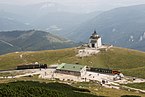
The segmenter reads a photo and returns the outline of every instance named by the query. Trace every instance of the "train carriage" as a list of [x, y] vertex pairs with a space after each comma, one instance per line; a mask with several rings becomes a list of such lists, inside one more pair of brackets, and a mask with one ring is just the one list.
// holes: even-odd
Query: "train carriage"
[[114, 74], [119, 74], [122, 73], [117, 70], [108, 69], [100, 68], [88, 68], [87, 71], [96, 72], [101, 73]]
[[17, 70], [28, 69], [36, 69], [43, 68], [47, 68], [47, 64], [28, 64], [26, 65], [21, 65], [16, 67]]

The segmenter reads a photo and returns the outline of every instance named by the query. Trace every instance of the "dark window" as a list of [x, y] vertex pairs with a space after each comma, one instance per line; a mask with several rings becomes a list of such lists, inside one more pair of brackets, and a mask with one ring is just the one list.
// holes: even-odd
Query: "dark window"
[[95, 46], [95, 44], [92, 44], [93, 49]]

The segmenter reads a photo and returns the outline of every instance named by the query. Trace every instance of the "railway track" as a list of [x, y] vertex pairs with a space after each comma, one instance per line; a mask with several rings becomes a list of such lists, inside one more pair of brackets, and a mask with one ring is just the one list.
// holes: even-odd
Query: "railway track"
[[17, 69], [8, 69], [6, 70], [0, 70], [0, 73], [5, 72], [13, 71]]

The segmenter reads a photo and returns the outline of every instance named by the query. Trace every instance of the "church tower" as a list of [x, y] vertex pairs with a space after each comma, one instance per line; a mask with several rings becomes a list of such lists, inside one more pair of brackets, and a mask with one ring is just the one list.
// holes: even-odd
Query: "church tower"
[[95, 30], [94, 33], [90, 36], [89, 43], [89, 47], [92, 48], [100, 48], [102, 45], [101, 38], [96, 32]]

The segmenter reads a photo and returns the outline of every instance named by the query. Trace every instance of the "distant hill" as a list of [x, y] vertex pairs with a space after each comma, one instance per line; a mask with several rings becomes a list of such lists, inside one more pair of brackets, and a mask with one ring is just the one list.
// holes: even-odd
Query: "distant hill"
[[[18, 65], [20, 64], [35, 63], [35, 62], [44, 63], [49, 64], [47, 65], [55, 64], [60, 63], [58, 64], [65, 63], [71, 63], [73, 64], [78, 63], [82, 65], [93, 66], [93, 67], [104, 68], [108, 68], [116, 70], [120, 70], [123, 74], [136, 77], [145, 78], [145, 60], [144, 62], [145, 57], [145, 53], [143, 52], [133, 50], [122, 48], [113, 47], [107, 51], [102, 51], [96, 55], [88, 57], [80, 58], [76, 57], [77, 51], [75, 48], [70, 49], [52, 50], [45, 51], [31, 52], [22, 52], [12, 53], [0, 56], [0, 69], [10, 69], [14, 68]], [[20, 57], [21, 56], [23, 57]]]
[[0, 10], [0, 31], [4, 31], [15, 30], [26, 30], [32, 28], [30, 29], [34, 28], [30, 25], [26, 23], [26, 17], [13, 13], [2, 10]]
[[[38, 17], [30, 23], [34, 26], [34, 27], [40, 29], [44, 29], [45, 31], [49, 31], [54, 33], [58, 35], [60, 35], [66, 38], [67, 34], [68, 36], [70, 32], [76, 28], [82, 23], [91, 18], [97, 15], [96, 13], [84, 14], [80, 14], [65, 12], [47, 12], [43, 15], [37, 15]], [[100, 13], [99, 11], [98, 14]]]
[[0, 32], [0, 54], [11, 52], [18, 51], [30, 51], [39, 50], [56, 49], [65, 48], [74, 46], [77, 44], [74, 44], [74, 43], [70, 41], [59, 37], [51, 34], [47, 32], [36, 30], [29, 30], [27, 31], [6, 31]]
[[83, 41], [81, 42], [86, 42], [93, 31], [96, 30], [101, 35], [103, 39], [103, 43], [112, 44], [118, 46], [130, 48], [141, 50], [145, 51], [145, 18], [144, 20], [145, 14], [145, 5], [137, 5], [135, 6], [123, 7], [114, 9], [109, 11], [104, 12], [101, 14], [84, 23], [75, 30], [70, 34], [69, 33], [69, 38], [73, 39], [73, 40], [78, 42]]
[[11, 19], [13, 18], [8, 18], [0, 17], [0, 31], [4, 31], [13, 30], [23, 30], [26, 29], [24, 30], [31, 28], [29, 26], [23, 23], [16, 20]]
[[[22, 30], [33, 29], [37, 29], [50, 32], [54, 34], [60, 35], [64, 37], [66, 37], [69, 33], [71, 31], [77, 27], [82, 23], [87, 20], [101, 13], [101, 11], [93, 12], [88, 14], [86, 13], [77, 13], [73, 12], [78, 10], [76, 10], [71, 8], [72, 7], [62, 5], [62, 4], [51, 2], [42, 2], [42, 3], [27, 5], [23, 6], [7, 4], [0, 4], [0, 18], [3, 17], [1, 18], [9, 19], [9, 21], [2, 22], [0, 22], [0, 31], [6, 30], [4, 31], [11, 30]], [[11, 23], [12, 22], [13, 22], [13, 24]], [[8, 25], [5, 25], [6, 24]], [[11, 20], [11, 22], [10, 21]]]

